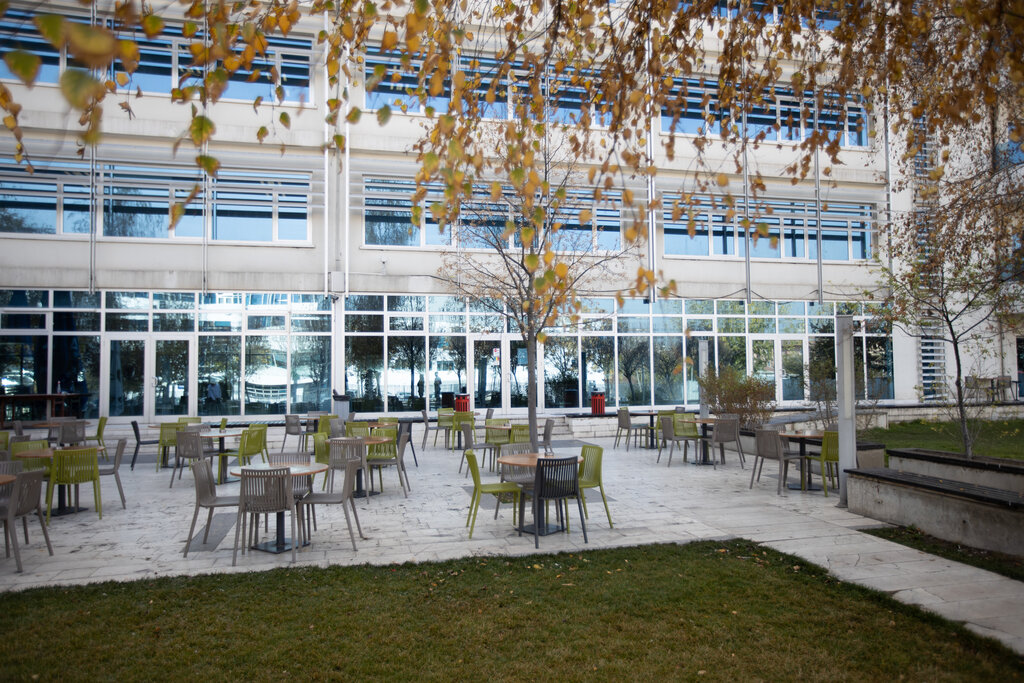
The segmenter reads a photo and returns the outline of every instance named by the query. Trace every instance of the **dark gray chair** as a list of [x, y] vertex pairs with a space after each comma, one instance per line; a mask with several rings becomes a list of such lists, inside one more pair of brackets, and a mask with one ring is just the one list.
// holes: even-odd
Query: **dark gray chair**
[[783, 487], [786, 482], [789, 461], [800, 461], [800, 454], [787, 451], [777, 430], [771, 429], [756, 429], [755, 434], [755, 442], [756, 450], [755, 461], [752, 467], [751, 481], [749, 488], [752, 488], [755, 478], [759, 480], [762, 468], [765, 460], [776, 460], [779, 464], [779, 473], [777, 489], [777, 494], [781, 496]]
[[[585, 523], [585, 518], [578, 480], [579, 464], [576, 455], [564, 458], [538, 458], [533, 488], [529, 493], [524, 489], [520, 502], [519, 520], [522, 525], [525, 512], [525, 498], [527, 493], [532, 496], [535, 544], [535, 548], [539, 548], [540, 528], [546, 524], [545, 505], [550, 501], [554, 501], [556, 505], [558, 524], [568, 530], [567, 505], [569, 499], [576, 499], [585, 543], [589, 543]], [[521, 536], [523, 526], [519, 526], [519, 533]]]
[[159, 439], [148, 439], [144, 440], [141, 438], [141, 434], [138, 422], [132, 419], [131, 423], [136, 441], [135, 449], [133, 455], [130, 466], [131, 471], [134, 469], [141, 445], [159, 445]]
[[99, 476], [113, 476], [117, 486], [122, 503], [123, 509], [126, 509], [126, 501], [119, 473], [119, 468], [121, 464], [126, 446], [128, 440], [123, 438], [118, 440], [115, 449], [115, 453], [113, 461], [111, 465], [99, 468]]
[[53, 550], [47, 531], [41, 504], [41, 489], [44, 472], [40, 469], [19, 473], [11, 489], [10, 495], [5, 504], [0, 504], [0, 517], [4, 522], [6, 556], [10, 556], [11, 547], [13, 547], [18, 573], [23, 571], [17, 537], [16, 520], [22, 518], [25, 540], [25, 544], [29, 543], [27, 518], [30, 514], [35, 513], [39, 521], [49, 554], [53, 556]]

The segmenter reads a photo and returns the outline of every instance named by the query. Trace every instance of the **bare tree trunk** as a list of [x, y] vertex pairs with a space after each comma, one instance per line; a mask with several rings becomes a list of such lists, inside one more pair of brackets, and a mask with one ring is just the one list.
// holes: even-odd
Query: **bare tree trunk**
[[532, 452], [538, 452], [537, 423], [537, 337], [531, 315], [526, 337], [528, 382], [527, 390], [528, 404], [528, 421]]
[[973, 458], [973, 439], [967, 421], [966, 398], [964, 392], [962, 370], [962, 362], [959, 344], [951, 324], [949, 324], [956, 369], [955, 387], [959, 425], [965, 455], [968, 459]]

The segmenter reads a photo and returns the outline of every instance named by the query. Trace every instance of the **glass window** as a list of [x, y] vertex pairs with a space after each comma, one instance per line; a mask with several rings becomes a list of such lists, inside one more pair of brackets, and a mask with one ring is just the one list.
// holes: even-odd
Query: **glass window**
[[188, 332], [193, 332], [195, 329], [195, 316], [191, 313], [182, 313], [158, 314], [153, 315], [153, 327], [154, 331], [160, 331], [169, 332], [173, 331]]
[[99, 292], [92, 293], [75, 291], [54, 291], [54, 306], [61, 308], [99, 308], [101, 301]]
[[581, 360], [583, 396], [584, 405], [589, 405], [591, 394], [598, 392], [605, 393], [606, 405], [615, 405], [615, 392], [614, 383], [610, 381], [614, 374], [614, 345], [612, 337], [582, 337], [581, 342]]
[[199, 330], [203, 332], [241, 332], [242, 314], [218, 313], [202, 313], [199, 317]]
[[544, 406], [548, 408], [576, 408], [580, 406], [579, 397], [579, 372], [578, 343], [576, 337], [548, 337], [544, 344], [544, 379], [545, 395]]
[[804, 334], [806, 331], [806, 322], [804, 318], [780, 318], [778, 322], [779, 324], [779, 332], [783, 334]]
[[682, 319], [675, 317], [656, 317], [652, 319], [653, 332], [674, 332], [681, 333], [683, 330]]
[[[510, 385], [509, 390], [511, 407], [528, 407], [528, 350], [525, 343], [521, 340], [512, 339], [509, 343], [509, 367]], [[538, 358], [538, 366], [543, 362]]]
[[649, 405], [651, 401], [650, 392], [650, 378], [649, 339], [645, 337], [619, 337], [618, 342], [619, 347], [618, 360], [618, 383], [619, 405]]
[[145, 341], [140, 339], [136, 340], [124, 340], [110, 339], [109, 344], [109, 354], [108, 371], [109, 385], [107, 414], [112, 417], [127, 416], [142, 416], [144, 412], [144, 397], [146, 381], [145, 374]]
[[283, 332], [286, 328], [284, 315], [268, 315], [264, 316], [247, 316], [247, 326], [249, 330], [263, 330], [267, 331], [274, 330]]
[[720, 317], [718, 320], [718, 331], [725, 333], [739, 333], [741, 334], [746, 332], [746, 321], [744, 318], [734, 317]]
[[778, 311], [779, 315], [787, 315], [791, 316], [796, 315], [805, 315], [805, 305], [803, 301], [795, 302], [790, 302], [779, 302], [778, 307]]
[[421, 312], [425, 311], [425, 297], [421, 296], [387, 296], [387, 310], [390, 312]]
[[424, 328], [424, 321], [422, 317], [418, 316], [389, 316], [389, 329], [393, 331], [422, 331]]
[[43, 314], [34, 314], [18, 313], [16, 314], [0, 314], [0, 327], [7, 329], [46, 329], [46, 316]]
[[618, 319], [618, 332], [648, 332], [650, 328], [650, 319], [646, 317], [632, 317], [620, 316]]
[[809, 321], [810, 333], [827, 334], [834, 333], [834, 318], [810, 318]]
[[238, 335], [222, 336], [200, 335], [198, 342], [198, 387], [200, 392], [197, 403], [200, 415], [240, 415], [240, 381], [242, 337]]
[[741, 336], [721, 336], [717, 338], [718, 367], [719, 373], [727, 367], [731, 367], [740, 373], [745, 375], [747, 371], [746, 354], [746, 338]]
[[894, 399], [893, 366], [893, 354], [891, 337], [867, 337], [866, 342], [866, 358], [867, 390], [868, 398], [874, 400]]
[[[441, 405], [444, 394], [458, 393], [466, 384], [467, 350], [465, 337], [453, 336], [441, 336], [429, 338], [429, 372], [427, 380], [430, 382], [431, 410], [435, 410]], [[500, 406], [500, 368], [497, 377], [499, 382], [498, 386], [497, 399]], [[486, 402], [482, 404], [478, 397], [476, 408], [487, 407]], [[484, 372], [486, 388], [486, 377], [490, 375]]]
[[775, 303], [770, 301], [754, 300], [749, 303], [749, 311], [750, 315], [767, 316], [775, 315]]
[[150, 306], [149, 294], [146, 292], [106, 292], [106, 307], [116, 309], [148, 309]]
[[426, 383], [425, 375], [426, 365], [426, 341], [423, 336], [391, 335], [388, 339], [388, 411], [419, 411], [426, 407], [425, 399]]
[[655, 336], [653, 340], [654, 386], [654, 403], [660, 405], [680, 405], [684, 404], [683, 389], [684, 373], [683, 346], [681, 337], [663, 337]]
[[135, 314], [120, 314], [108, 313], [106, 316], [106, 323], [105, 328], [107, 331], [130, 332], [147, 332], [149, 329], [149, 315], [145, 313]]
[[331, 411], [332, 389], [331, 385], [332, 365], [332, 350], [331, 337], [326, 335], [293, 335], [291, 339], [291, 411], [296, 414], [312, 410]]
[[384, 297], [376, 295], [352, 295], [345, 298], [345, 311], [383, 311]]
[[748, 326], [750, 334], [774, 334], [776, 330], [776, 322], [774, 318], [750, 318], [748, 322]]
[[804, 386], [805, 382], [804, 371], [804, 359], [803, 340], [781, 340], [782, 354], [782, 399], [786, 401], [804, 401]]
[[744, 315], [746, 311], [745, 308], [745, 302], [741, 300], [718, 300], [716, 303], [718, 315]]
[[345, 392], [350, 398], [351, 411], [359, 413], [384, 411], [384, 403], [381, 384], [384, 358], [383, 338], [378, 336], [370, 337], [346, 337], [345, 342], [346, 372], [345, 377]]
[[434, 314], [429, 316], [429, 331], [434, 334], [439, 333], [445, 334], [448, 333], [465, 333], [465, 316], [461, 315], [438, 315]]
[[176, 310], [189, 310], [195, 308], [195, 293], [165, 292], [155, 292], [153, 295], [153, 304], [155, 309]]
[[[330, 316], [324, 315], [293, 315], [291, 319], [291, 328], [293, 332], [331, 332], [331, 321]], [[368, 317], [375, 317], [379, 319], [382, 316], [365, 316]]]
[[53, 329], [56, 331], [100, 331], [100, 314], [93, 312], [65, 312], [57, 311], [53, 313]]
[[283, 414], [286, 409], [288, 382], [287, 357], [288, 336], [251, 335], [245, 337], [245, 411], [247, 415]]
[[355, 314], [345, 314], [345, 329], [349, 332], [383, 332], [383, 315]]
[[689, 318], [687, 321], [687, 329], [692, 332], [713, 332], [714, 328], [713, 319], [709, 318]]
[[714, 302], [710, 300], [687, 300], [685, 305], [686, 315], [710, 315], [714, 313]]

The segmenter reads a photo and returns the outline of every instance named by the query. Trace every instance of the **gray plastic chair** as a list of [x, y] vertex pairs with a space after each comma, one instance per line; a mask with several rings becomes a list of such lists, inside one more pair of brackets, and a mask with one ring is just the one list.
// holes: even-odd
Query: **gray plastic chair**
[[[547, 502], [554, 501], [557, 514], [557, 522], [568, 530], [568, 521], [566, 507], [568, 499], [576, 499], [585, 543], [589, 543], [585, 523], [585, 515], [581, 498], [578, 478], [579, 470], [577, 456], [571, 456], [564, 458], [540, 458], [537, 462], [534, 485], [531, 493], [534, 524], [535, 548], [539, 548], [540, 527], [546, 523], [545, 507]], [[525, 511], [525, 494], [520, 499], [520, 525], [522, 525]], [[519, 527], [520, 536], [523, 526]]]
[[205, 459], [206, 455], [203, 448], [202, 439], [199, 432], [182, 429], [176, 433], [175, 453], [176, 457], [174, 466], [171, 471], [171, 478], [169, 488], [173, 487], [175, 471], [180, 479], [186, 461], [195, 461]]
[[141, 446], [144, 445], [159, 445], [159, 439], [148, 439], [144, 440], [141, 438], [141, 434], [138, 422], [132, 419], [131, 423], [136, 441], [135, 449], [132, 458], [130, 467], [133, 471]]
[[254, 545], [259, 532], [258, 515], [290, 511], [292, 539], [291, 547], [292, 561], [296, 561], [297, 533], [297, 510], [290, 483], [291, 474], [288, 467], [263, 470], [241, 469], [241, 475], [239, 504], [233, 553], [232, 566], [236, 565], [240, 534], [246, 539], [242, 549], [243, 556], [247, 546]]
[[[301, 507], [311, 507], [318, 504], [329, 505], [341, 505], [344, 512], [353, 549], [357, 550], [356, 542], [352, 527], [352, 517], [354, 517], [360, 538], [366, 540], [361, 528], [352, 494], [354, 490], [356, 475], [362, 464], [362, 460], [358, 454], [354, 457], [349, 457], [349, 453], [358, 453], [358, 449], [349, 448], [347, 444], [340, 444], [332, 443], [330, 453], [330, 474], [327, 479], [327, 492], [313, 492], [301, 501]], [[343, 472], [343, 481], [337, 486], [333, 474], [339, 471]], [[348, 510], [351, 509], [351, 517]]]
[[762, 468], [765, 460], [774, 460], [779, 462], [779, 473], [777, 489], [777, 494], [781, 495], [787, 477], [789, 461], [800, 460], [800, 455], [786, 450], [777, 430], [771, 429], [756, 429], [755, 434], [756, 457], [752, 469], [751, 481], [749, 488], [752, 488], [755, 478], [759, 480]]
[[[734, 415], [722, 415], [715, 420], [711, 436], [707, 440], [712, 451], [715, 445], [719, 447], [721, 463], [725, 464], [724, 444], [735, 442], [742, 470], [745, 464], [745, 457], [739, 431], [739, 417]], [[713, 453], [710, 458], [714, 459]]]
[[196, 503], [187, 541], [184, 552], [184, 557], [187, 557], [200, 508], [205, 508], [209, 511], [203, 539], [203, 544], [207, 542], [214, 509], [225, 507], [239, 507], [239, 496], [217, 496], [211, 462], [204, 459], [193, 463], [192, 470], [195, 482], [196, 496]]
[[50, 557], [54, 554], [45, 524], [41, 502], [41, 491], [43, 476], [42, 469], [19, 473], [12, 487], [10, 495], [5, 504], [0, 507], [0, 519], [4, 520], [6, 556], [10, 557], [10, 548], [13, 547], [18, 573], [23, 569], [17, 537], [16, 522], [18, 518], [22, 518], [26, 546], [29, 542], [27, 518], [30, 514], [35, 513], [39, 521]]
[[117, 486], [122, 503], [122, 508], [126, 510], [126, 501], [121, 480], [119, 474], [119, 470], [127, 443], [127, 439], [122, 438], [118, 440], [115, 449], [115, 453], [113, 461], [111, 465], [99, 468], [99, 473], [100, 477], [113, 475]]
[[306, 432], [303, 428], [301, 422], [301, 417], [298, 415], [285, 415], [285, 431], [281, 446], [281, 452], [284, 452], [286, 440], [289, 435], [297, 436], [299, 440], [299, 450], [306, 450]]
[[617, 429], [615, 441], [615, 448], [619, 446], [621, 436], [625, 433], [626, 441], [626, 450], [629, 451], [629, 441], [631, 434], [635, 439], [640, 435], [650, 428], [646, 423], [641, 422], [631, 423], [629, 412], [627, 408], [620, 408], [617, 413]]
[[542, 438], [538, 446], [542, 448], [544, 453], [549, 455], [553, 455], [552, 440], [554, 425], [554, 419], [552, 418], [545, 419]]

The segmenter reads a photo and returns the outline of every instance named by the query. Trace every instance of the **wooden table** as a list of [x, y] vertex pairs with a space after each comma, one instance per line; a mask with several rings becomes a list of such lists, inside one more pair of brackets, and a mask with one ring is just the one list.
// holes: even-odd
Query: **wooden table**
[[16, 475], [0, 474], [0, 486], [6, 485], [12, 483], [17, 479]]
[[[306, 462], [307, 463], [279, 464], [258, 463], [231, 470], [231, 476], [241, 476], [243, 470], [252, 471], [265, 471], [287, 467], [291, 476], [296, 477], [312, 476], [326, 471], [328, 466], [322, 463]], [[275, 540], [261, 543], [251, 547], [255, 549], [275, 554], [287, 552], [292, 549], [292, 539], [286, 537], [284, 530], [284, 511], [276, 512], [276, 531]]]
[[800, 466], [800, 472], [801, 478], [799, 489], [795, 485], [787, 484], [790, 489], [797, 490], [822, 490], [819, 488], [813, 487], [810, 480], [809, 459], [806, 452], [807, 440], [816, 440], [820, 442], [823, 438], [825, 432], [817, 430], [798, 430], [800, 431], [779, 432], [780, 438], [796, 440], [799, 444]]
[[[538, 460], [545, 459], [553, 459], [553, 457], [536, 453], [525, 453], [523, 454], [512, 454], [499, 457], [497, 461], [501, 465], [536, 468]], [[547, 524], [545, 506], [538, 506], [537, 518], [534, 525], [524, 525], [521, 518], [519, 530], [533, 534], [535, 526], [539, 526], [539, 535], [543, 536], [562, 531], [564, 527]], [[582, 457], [578, 457], [576, 462], [582, 462]]]
[[210, 440], [219, 439], [218, 456], [219, 462], [218, 467], [217, 484], [232, 483], [239, 479], [229, 478], [227, 470], [227, 456], [231, 454], [225, 453], [225, 438], [240, 438], [245, 430], [238, 430], [222, 430], [203, 432], [199, 432], [201, 438]]

